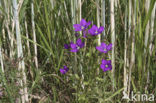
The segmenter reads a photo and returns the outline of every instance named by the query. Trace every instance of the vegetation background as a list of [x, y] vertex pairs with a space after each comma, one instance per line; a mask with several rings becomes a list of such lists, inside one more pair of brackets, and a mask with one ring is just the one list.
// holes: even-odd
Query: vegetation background
[[[156, 4], [155, 0], [0, 0], [0, 80], [0, 102], [3, 103], [56, 103], [124, 103], [129, 102], [121, 97], [130, 96], [131, 91], [142, 94], [147, 93], [156, 95], [156, 26], [156, 21], [155, 16], [156, 8]], [[101, 42], [112, 43], [113, 47], [112, 52], [109, 52], [108, 56], [112, 61], [113, 71], [103, 72], [99, 67], [102, 56], [98, 54], [95, 48], [89, 47], [75, 54], [64, 49], [63, 45], [73, 40], [76, 41], [75, 33], [73, 29], [73, 24], [78, 24], [83, 17], [85, 20], [90, 21], [98, 26], [105, 26], [105, 31], [92, 41], [86, 42], [95, 46], [100, 44]], [[69, 72], [63, 76], [59, 70], [63, 65], [67, 65], [69, 68]]]

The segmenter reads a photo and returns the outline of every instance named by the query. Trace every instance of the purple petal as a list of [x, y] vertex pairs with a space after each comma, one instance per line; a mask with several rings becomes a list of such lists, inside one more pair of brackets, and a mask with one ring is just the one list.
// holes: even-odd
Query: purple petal
[[75, 29], [75, 31], [81, 31], [81, 25], [79, 24], [74, 24], [73, 26]]
[[88, 33], [92, 36], [96, 36], [95, 32], [91, 29], [87, 31], [89, 32]]
[[96, 49], [101, 52], [103, 52], [103, 47], [101, 46], [97, 46]]
[[109, 60], [108, 59], [107, 64], [111, 65], [111, 60]]
[[76, 41], [76, 43], [80, 48], [84, 47], [84, 44], [80, 38]]
[[69, 44], [64, 44], [64, 49], [69, 49], [70, 48]]
[[112, 50], [112, 44], [111, 43], [107, 46], [107, 50]]
[[98, 30], [98, 27], [95, 25], [93, 25], [92, 28], [94, 31]]
[[80, 38], [78, 39], [77, 39], [76, 43], [78, 46], [81, 45], [82, 41]]
[[102, 52], [103, 53], [107, 53], [108, 52], [105, 48]]
[[112, 70], [112, 65], [108, 65], [108, 69], [111, 70]]
[[61, 74], [65, 74], [66, 72], [66, 70], [62, 69], [61, 67], [60, 70]]
[[100, 65], [101, 69], [105, 69], [105, 65], [103, 64]]
[[107, 68], [103, 69], [103, 72], [105, 72], [109, 70], [110, 69]]
[[93, 25], [91, 29], [87, 30], [89, 31], [87, 32], [93, 36], [98, 35], [98, 30], [97, 32], [98, 28], [96, 25]]
[[64, 66], [64, 70], [66, 70], [66, 72], [70, 69], [66, 66]]
[[97, 46], [96, 49], [101, 52], [103, 53], [107, 53], [108, 52], [106, 48], [107, 45], [105, 43], [101, 43], [101, 46]]
[[87, 28], [91, 23], [91, 21], [90, 21], [86, 24]]
[[107, 64], [107, 60], [102, 59], [101, 63], [102, 61], [102, 64]]
[[76, 48], [74, 49], [69, 50], [72, 52], [78, 52], [78, 49]]
[[92, 29], [89, 29], [88, 32], [91, 36], [94, 36], [94, 33]]
[[104, 48], [108, 47], [106, 46], [108, 45], [103, 42], [101, 44], [101, 46]]
[[85, 26], [87, 23], [85, 19], [81, 19], [80, 24], [81, 26]]
[[85, 44], [83, 43], [80, 43], [82, 44], [78, 46], [81, 48], [83, 48]]
[[106, 67], [102, 70], [105, 72], [109, 70], [112, 70], [108, 67]]
[[77, 45], [73, 43], [70, 43], [71, 48], [73, 49], [77, 49]]
[[102, 25], [98, 30], [98, 32], [99, 34], [103, 32], [104, 31], [104, 27]]

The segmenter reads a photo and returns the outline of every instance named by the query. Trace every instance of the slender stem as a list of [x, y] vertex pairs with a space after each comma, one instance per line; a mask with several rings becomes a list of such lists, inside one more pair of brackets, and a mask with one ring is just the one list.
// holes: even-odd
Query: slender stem
[[[105, 28], [105, 0], [102, 0], [102, 19], [103, 25]], [[105, 31], [104, 29], [103, 36], [105, 36]]]
[[[126, 3], [125, 16], [125, 29], [124, 27], [125, 31], [125, 35], [124, 48], [124, 88], [125, 86], [123, 93], [124, 97], [122, 98], [127, 98], [128, 96], [127, 91], [128, 93], [127, 88], [128, 80], [127, 67], [126, 69], [127, 63], [127, 5]], [[127, 0], [126, 1], [127, 3]]]
[[[14, 17], [16, 28], [16, 32], [17, 44], [18, 58], [23, 58], [23, 52], [22, 47], [21, 39], [20, 28], [19, 23], [18, 10], [17, 12], [18, 8], [17, 1], [15, 0], [13, 0], [14, 15]], [[20, 84], [23, 88], [24, 85], [24, 88], [20, 89], [21, 94], [22, 93], [21, 97], [22, 99], [22, 103], [28, 102], [28, 93], [26, 85], [26, 80], [25, 67], [24, 60], [22, 59], [19, 63], [19, 65], [18, 70], [21, 71], [22, 71], [22, 79], [19, 79]]]
[[[156, 7], [156, 3], [155, 1], [154, 7], [152, 11], [151, 19], [150, 32], [150, 40], [151, 42], [153, 38], [154, 32], [153, 34], [154, 26], [155, 15]], [[150, 81], [150, 70], [148, 69], [147, 75], [146, 88], [145, 88], [147, 91]], [[152, 43], [152, 42], [149, 44], [149, 52], [151, 57], [152, 55], [153, 48], [151, 47], [154, 47]]]
[[131, 12], [132, 8], [132, 2], [133, 1], [129, 0], [129, 20], [128, 18], [129, 22], [128, 20], [129, 24], [128, 22], [129, 26], [128, 24], [129, 28], [128, 35], [130, 38], [131, 32], [131, 22], [132, 10]]
[[69, 17], [67, 9], [66, 2], [64, 0], [64, 6], [66, 13], [67, 18], [69, 19]]
[[[152, 37], [154, 33], [154, 26], [155, 16], [156, 12], [155, 14], [156, 10], [156, 3], [155, 1], [154, 7], [152, 11], [151, 19], [150, 32], [150, 40], [152, 40]], [[151, 56], [152, 54], [152, 42], [149, 47], [149, 50]]]
[[[149, 32], [150, 28], [149, 19], [145, 29], [145, 36], [144, 41], [145, 39], [144, 44], [145, 46], [144, 51], [145, 59], [146, 57], [146, 52], [147, 44], [149, 40]], [[146, 0], [145, 3], [145, 7], [146, 13], [148, 13], [150, 4], [150, 0]], [[148, 63], [147, 65], [144, 65], [144, 72], [147, 70], [148, 71], [147, 74], [147, 82], [148, 80], [149, 74], [149, 70], [147, 69], [146, 68], [148, 67]], [[148, 60], [144, 59], [145, 63], [146, 63], [146, 61]], [[146, 85], [145, 90], [147, 90], [147, 88], [148, 86], [147, 87]], [[146, 84], [148, 85], [148, 83]]]
[[[98, 7], [97, 8], [97, 26], [100, 27], [100, 11]], [[101, 35], [98, 35], [98, 45], [102, 44], [101, 43]], [[99, 4], [99, 0], [96, 0], [96, 3]]]
[[1, 67], [3, 73], [4, 73], [4, 69], [3, 58], [1, 44], [0, 46], [0, 55]]
[[114, 91], [115, 81], [114, 82], [115, 74], [115, 25], [114, 12], [114, 0], [111, 0], [110, 3], [110, 16], [111, 20], [110, 18], [111, 22], [110, 20], [111, 26], [111, 36], [112, 46], [113, 44], [112, 49], [112, 71], [113, 85], [113, 89]]
[[[25, 21], [25, 25], [26, 33], [26, 37], [29, 39], [28, 31], [26, 19]], [[30, 52], [30, 47], [29, 40], [27, 40], [27, 45], [28, 51], [28, 55], [29, 57], [31, 53]]]
[[82, 4], [81, 0], [79, 0], [79, 11], [80, 15], [79, 13], [80, 21], [82, 19], [82, 15], [81, 10], [82, 6], [81, 8]]
[[132, 38], [132, 42], [131, 46], [132, 44], [131, 51], [131, 63], [129, 69], [129, 77], [128, 90], [128, 96], [130, 94], [131, 82], [131, 76], [132, 72], [131, 74], [132, 70], [132, 69], [135, 63], [135, 29], [136, 15], [136, 0], [135, 0], [134, 5], [133, 14], [132, 18], [133, 16], [133, 23], [132, 21], [133, 25]]
[[32, 20], [31, 18], [32, 23], [32, 27], [33, 35], [33, 40], [35, 43], [34, 44], [34, 48], [35, 56], [34, 57], [35, 61], [35, 65], [38, 70], [38, 65], [37, 52], [37, 45], [35, 44], [36, 42], [36, 35], [35, 28], [34, 15], [34, 1], [32, 0], [31, 5], [31, 12]]
[[[144, 38], [145, 42], [144, 41], [145, 49], [147, 46], [149, 35], [149, 29], [150, 25], [149, 24], [149, 19], [148, 22], [146, 26], [145, 33], [145, 40]], [[150, 4], [150, 0], [146, 0], [145, 5], [145, 9], [148, 14]], [[145, 50], [144, 48], [144, 53], [146, 53], [146, 49]]]

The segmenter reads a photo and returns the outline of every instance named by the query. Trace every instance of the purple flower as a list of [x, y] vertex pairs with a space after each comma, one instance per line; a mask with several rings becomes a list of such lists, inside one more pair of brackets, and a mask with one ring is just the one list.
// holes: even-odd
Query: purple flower
[[64, 49], [69, 49], [70, 47], [70, 45], [68, 44], [64, 44]]
[[77, 45], [81, 48], [85, 47], [84, 46], [84, 42], [81, 42], [83, 41], [79, 38], [76, 42]]
[[70, 44], [71, 50], [69, 51], [74, 52], [78, 52], [79, 49], [84, 47], [84, 42], [81, 42], [83, 41], [79, 38], [76, 42], [76, 43], [75, 45], [72, 41]]
[[69, 45], [71, 46], [71, 50], [69, 51], [74, 52], [78, 52], [78, 46], [76, 44], [72, 43]]
[[111, 60], [106, 60], [102, 59], [102, 62], [100, 66], [103, 71], [105, 72], [109, 70], [112, 70]]
[[92, 28], [89, 29], [88, 32], [91, 36], [95, 36], [103, 32], [104, 31], [104, 27], [102, 26], [98, 28], [96, 25], [93, 25]]
[[112, 49], [112, 44], [106, 45], [108, 44], [102, 43], [101, 44], [101, 45], [96, 47], [97, 50], [103, 53], [107, 53], [108, 51]]
[[107, 50], [112, 50], [112, 46], [111, 42], [108, 46], [107, 44]]
[[66, 66], [64, 66], [63, 70], [61, 67], [60, 70], [61, 74], [66, 74], [64, 73], [68, 72], [69, 68]]
[[73, 26], [75, 29], [75, 31], [83, 31], [91, 24], [90, 20], [89, 22], [85, 22], [87, 21], [83, 19], [80, 21], [80, 24], [74, 24]]

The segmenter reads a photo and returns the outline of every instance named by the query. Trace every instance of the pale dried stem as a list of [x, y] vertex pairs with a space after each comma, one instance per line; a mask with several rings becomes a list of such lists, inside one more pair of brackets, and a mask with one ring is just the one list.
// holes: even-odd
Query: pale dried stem
[[[156, 12], [155, 14], [156, 10], [156, 3], [155, 1], [154, 7], [152, 11], [151, 19], [150, 32], [150, 39], [151, 41], [154, 34], [154, 26], [155, 16]], [[149, 48], [150, 55], [152, 55], [152, 43], [150, 43]]]
[[[132, 14], [133, 20], [132, 18], [133, 22], [132, 20], [133, 26], [132, 36], [131, 34], [132, 38], [132, 42], [131, 47], [132, 45], [131, 50], [131, 58], [129, 70], [129, 75], [128, 88], [128, 97], [130, 93], [131, 83], [131, 76], [132, 72], [131, 74], [132, 70], [133, 66], [134, 68], [135, 60], [135, 29], [136, 15], [136, 0], [135, 0], [134, 4], [133, 15]], [[130, 2], [131, 2], [131, 1], [130, 0]]]
[[38, 63], [37, 52], [37, 48], [36, 41], [37, 43], [36, 38], [35, 26], [34, 17], [34, 0], [32, 0], [31, 5], [31, 16], [32, 26], [33, 36], [33, 40], [35, 43], [34, 42], [34, 47], [35, 57], [34, 55], [35, 65], [38, 70]]
[[[150, 27], [149, 20], [148, 20], [145, 31], [145, 36], [144, 41], [145, 39], [144, 43], [145, 47], [144, 50], [144, 54], [146, 54], [146, 50], [149, 38], [149, 33]], [[147, 14], [148, 13], [150, 4], [150, 0], [146, 0], [145, 4], [145, 8]], [[144, 73], [146, 70], [146, 64], [144, 67]], [[145, 61], [146, 63], [146, 58]]]
[[[102, 23], [105, 29], [105, 0], [101, 0], [102, 4], [101, 2], [102, 8], [102, 13], [101, 11], [102, 19]], [[103, 36], [105, 36], [105, 31], [104, 29]]]
[[110, 20], [111, 26], [111, 36], [112, 46], [113, 44], [112, 49], [112, 76], [113, 82], [112, 80], [113, 84], [113, 89], [114, 91], [115, 82], [114, 78], [115, 80], [115, 25], [114, 12], [114, 2], [116, 1], [112, 0], [110, 2], [110, 16], [111, 20], [110, 18], [111, 22]]
[[3, 59], [3, 55], [1, 45], [0, 46], [0, 55], [1, 67], [3, 74], [4, 72], [4, 68]]
[[127, 92], [128, 94], [128, 84], [127, 86], [128, 82], [128, 78], [127, 65], [127, 6], [126, 4], [125, 15], [125, 29], [124, 27], [125, 31], [125, 35], [124, 46], [124, 85], [123, 98], [125, 98], [125, 100], [128, 96]]
[[[154, 25], [155, 15], [156, 7], [156, 3], [155, 1], [154, 7], [152, 11], [151, 18], [150, 32], [150, 39], [149, 50], [150, 56], [152, 56], [153, 48], [154, 48], [154, 44], [152, 44], [153, 41], [155, 37], [154, 37], [156, 34], [154, 35], [153, 31], [154, 29]], [[147, 90], [148, 87], [150, 83], [150, 71], [148, 68], [147, 77], [147, 78], [145, 90]]]
[[[25, 27], [26, 33], [26, 37], [29, 39], [28, 31], [26, 19], [25, 21]], [[28, 55], [29, 57], [31, 53], [30, 52], [30, 45], [29, 40], [27, 40], [27, 45], [28, 51]]]
[[[98, 7], [97, 10], [97, 26], [100, 27], [100, 11]], [[98, 45], [102, 44], [101, 43], [101, 35], [98, 35]], [[96, 0], [96, 3], [99, 4], [99, 0]]]
[[[18, 11], [17, 0], [13, 0], [13, 5], [14, 13], [14, 17], [16, 29], [16, 33], [17, 45], [17, 50], [18, 58], [23, 58], [23, 53], [22, 46], [21, 38], [20, 29], [19, 22]], [[28, 102], [28, 93], [26, 85], [26, 80], [25, 67], [24, 60], [22, 59], [19, 63], [19, 68], [18, 66], [19, 73], [22, 73], [22, 77], [21, 75], [22, 78], [19, 79], [20, 86], [24, 88], [22, 88], [20, 89], [21, 99], [22, 99], [22, 103]], [[19, 75], [21, 74], [16, 74]]]

